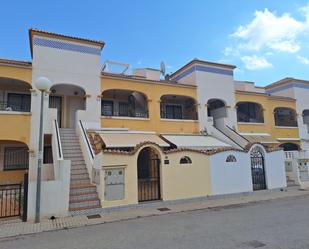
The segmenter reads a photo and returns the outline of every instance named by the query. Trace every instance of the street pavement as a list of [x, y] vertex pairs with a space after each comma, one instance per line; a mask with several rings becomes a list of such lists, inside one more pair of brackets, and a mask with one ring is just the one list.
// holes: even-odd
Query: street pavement
[[15, 237], [0, 240], [0, 249], [51, 249], [55, 248], [74, 249], [118, 249], [122, 248], [129, 249], [197, 249], [201, 248], [214, 249], [252, 248], [273, 249], [309, 249], [309, 195], [304, 195], [254, 203], [227, 206], [208, 209], [155, 216], [136, 219], [83, 227], [72, 229], [39, 233], [31, 235]]

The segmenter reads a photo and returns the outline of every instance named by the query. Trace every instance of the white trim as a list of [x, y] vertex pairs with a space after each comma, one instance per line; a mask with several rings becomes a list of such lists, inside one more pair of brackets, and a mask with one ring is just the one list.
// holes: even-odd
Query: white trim
[[4, 115], [8, 114], [9, 115], [28, 115], [26, 116], [33, 114], [30, 112], [25, 112], [11, 111], [0, 111], [0, 115]]
[[272, 136], [268, 133], [238, 133], [241, 135], [247, 136], [245, 135], [252, 136]]
[[299, 127], [298, 126], [294, 127], [286, 126], [275, 126], [275, 128], [282, 129], [298, 129]]
[[169, 122], [187, 122], [198, 123], [199, 121], [198, 120], [194, 120], [182, 119], [166, 119], [162, 118], [159, 120]]
[[119, 119], [123, 120], [121, 119], [128, 120], [133, 120], [146, 121], [150, 121], [150, 118], [146, 118], [134, 117], [130, 117], [114, 116], [101, 116], [101, 118], [108, 119]]
[[261, 123], [251, 122], [237, 122], [238, 124], [243, 125], [265, 125], [265, 122]]
[[275, 138], [280, 141], [282, 140], [287, 141], [299, 141], [302, 139], [298, 138]]

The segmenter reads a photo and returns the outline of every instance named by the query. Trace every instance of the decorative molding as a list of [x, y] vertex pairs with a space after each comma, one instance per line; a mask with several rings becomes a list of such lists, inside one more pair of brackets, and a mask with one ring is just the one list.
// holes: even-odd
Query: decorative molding
[[66, 42], [58, 40], [52, 39], [43, 38], [35, 37], [33, 40], [33, 42], [34, 46], [38, 46], [52, 48], [63, 50], [64, 50], [86, 54], [100, 55], [101, 54], [101, 50], [99, 47], [95, 47], [77, 44], [72, 42]]

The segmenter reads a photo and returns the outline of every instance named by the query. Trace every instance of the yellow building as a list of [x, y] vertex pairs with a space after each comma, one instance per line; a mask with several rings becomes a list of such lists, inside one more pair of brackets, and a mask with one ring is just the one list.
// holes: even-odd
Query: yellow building
[[[41, 203], [41, 216], [63, 216], [88, 211], [94, 212], [108, 207], [124, 205], [136, 205], [145, 201], [169, 201], [194, 198], [205, 198], [210, 195], [218, 195], [286, 187], [283, 153], [277, 145], [286, 144], [285, 150], [291, 148], [291, 142], [298, 144], [299, 137], [297, 125], [296, 100], [290, 97], [267, 94], [264, 88], [253, 87], [248, 83], [235, 81], [233, 75], [234, 66], [194, 59], [168, 77], [162, 69], [140, 68], [129, 71], [127, 64], [115, 63], [125, 68], [120, 74], [109, 70], [109, 62], [100, 65], [101, 53], [104, 47], [104, 42], [30, 29], [29, 33], [32, 62], [0, 59], [0, 184], [23, 183], [24, 173], [29, 172], [29, 192], [23, 196], [28, 196], [28, 219], [34, 219], [36, 213], [35, 204], [37, 200]], [[36, 195], [37, 183], [41, 183], [41, 195]], [[43, 146], [39, 145], [41, 123]], [[37, 85], [42, 82], [49, 87], [42, 89]], [[38, 162], [43, 159], [42, 168]]]

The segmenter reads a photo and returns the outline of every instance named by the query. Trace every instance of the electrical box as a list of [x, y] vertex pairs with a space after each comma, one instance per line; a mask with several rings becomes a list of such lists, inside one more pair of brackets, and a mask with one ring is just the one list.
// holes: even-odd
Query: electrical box
[[105, 200], [120, 200], [124, 199], [124, 186], [125, 188], [124, 179], [124, 169], [120, 168], [122, 169], [111, 169], [105, 170]]

